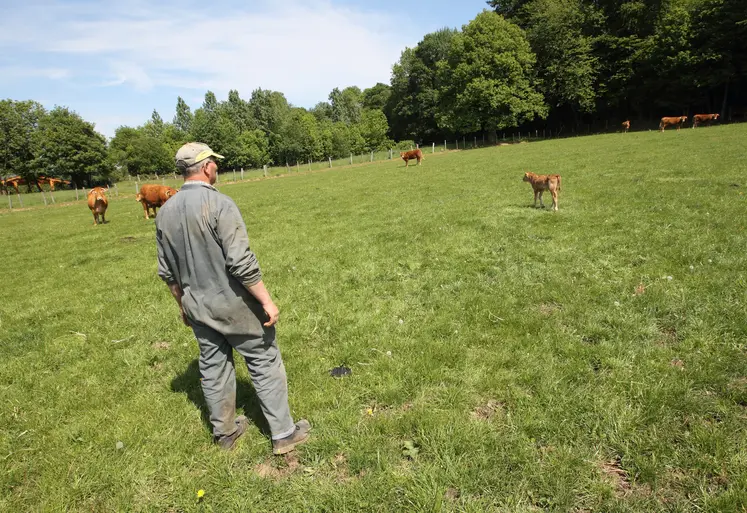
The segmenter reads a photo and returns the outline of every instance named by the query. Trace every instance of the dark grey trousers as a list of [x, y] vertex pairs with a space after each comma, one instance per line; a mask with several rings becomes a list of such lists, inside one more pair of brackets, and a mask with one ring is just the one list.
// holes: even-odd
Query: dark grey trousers
[[263, 412], [269, 425], [273, 440], [284, 438], [294, 432], [295, 426], [289, 410], [286, 372], [276, 340], [274, 327], [265, 330], [263, 338], [234, 335], [226, 336], [204, 325], [194, 324], [192, 327], [200, 349], [199, 365], [203, 394], [210, 413], [210, 419], [213, 429], [213, 434], [216, 439], [233, 434], [237, 429], [235, 421], [236, 384], [233, 354], [233, 348], [244, 358]]

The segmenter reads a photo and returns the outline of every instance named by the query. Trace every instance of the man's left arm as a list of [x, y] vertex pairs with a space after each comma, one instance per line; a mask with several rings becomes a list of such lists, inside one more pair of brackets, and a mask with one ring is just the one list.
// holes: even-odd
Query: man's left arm
[[157, 251], [158, 273], [159, 277], [167, 284], [172, 295], [178, 304], [183, 323], [187, 326], [190, 326], [189, 321], [182, 307], [182, 301], [183, 292], [170, 269], [166, 259], [163, 246], [162, 233], [157, 229], [156, 239]]

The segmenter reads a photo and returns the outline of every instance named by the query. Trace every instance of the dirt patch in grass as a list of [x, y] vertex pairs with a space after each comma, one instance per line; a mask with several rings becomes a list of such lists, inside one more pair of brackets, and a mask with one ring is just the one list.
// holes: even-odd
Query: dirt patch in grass
[[642, 283], [641, 283], [635, 287], [634, 292], [634, 296], [639, 296], [644, 294], [646, 289], [646, 286]]
[[159, 341], [161, 342], [156, 342], [152, 344], [152, 348], [161, 350], [165, 350], [170, 348], [170, 344], [169, 343], [164, 341]]
[[478, 420], [485, 421], [489, 420], [502, 411], [504, 406], [501, 402], [493, 400], [489, 400], [484, 404], [476, 407], [471, 413], [472, 417]]
[[561, 310], [562, 306], [555, 303], [542, 303], [539, 307], [539, 311], [542, 316], [548, 317]]
[[683, 361], [678, 358], [675, 358], [670, 361], [671, 366], [679, 368], [680, 370], [684, 370], [685, 365]]
[[280, 458], [274, 458], [266, 460], [254, 467], [254, 472], [260, 477], [275, 480], [281, 480], [289, 477], [300, 469], [301, 465], [297, 453], [293, 452], [287, 454]]
[[461, 492], [457, 489], [453, 487], [448, 487], [444, 494], [444, 498], [449, 501], [454, 501], [458, 500], [461, 496]]
[[618, 498], [624, 497], [628, 495], [632, 492], [632, 488], [628, 473], [620, 466], [619, 458], [600, 464], [600, 470], [605, 481], [606, 481], [613, 487], [615, 494]]

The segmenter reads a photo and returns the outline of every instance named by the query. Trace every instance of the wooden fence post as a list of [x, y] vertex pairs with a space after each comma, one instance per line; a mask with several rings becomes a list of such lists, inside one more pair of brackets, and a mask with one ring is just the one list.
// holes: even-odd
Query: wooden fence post
[[447, 142], [445, 139], [444, 144], [444, 151], [447, 151]]
[[242, 166], [241, 171], [241, 179], [243, 182], [244, 178], [244, 170]]
[[22, 209], [24, 207], [23, 202], [21, 198], [20, 193], [17, 193], [19, 201], [19, 203]]
[[136, 195], [139, 193], [138, 183], [137, 182], [135, 183]]
[[118, 197], [118, 186], [116, 182], [115, 182], [114, 186], [115, 192], [115, 196]]
[[456, 146], [456, 150], [458, 150], [459, 149], [458, 144], [458, 137], [455, 141]]
[[432, 145], [432, 154], [435, 153], [435, 142], [433, 142]]
[[332, 165], [331, 156], [328, 156], [329, 164], [329, 168], [332, 168]]
[[234, 168], [233, 170], [233, 180], [235, 183], [236, 179], [236, 172]]
[[477, 146], [477, 141], [476, 143], [477, 139], [475, 135], [474, 137], [474, 141], [473, 148], [474, 150]]
[[263, 165], [263, 172], [265, 179], [267, 176], [267, 165], [265, 165], [267, 164]]
[[12, 210], [12, 200], [10, 192], [8, 195], [9, 207], [9, 209]]
[[79, 199], [79, 192], [77, 186], [77, 184], [74, 185], [75, 189], [76, 197], [76, 201], [80, 200]]
[[374, 158], [374, 153], [375, 152], [371, 151], [370, 161], [373, 162]]
[[45, 206], [47, 206], [47, 200], [43, 190], [39, 192], [42, 196]]
[[298, 161], [297, 162], [297, 173], [300, 173], [300, 165]]
[[309, 159], [308, 164], [308, 171], [311, 172], [311, 169], [312, 159]]

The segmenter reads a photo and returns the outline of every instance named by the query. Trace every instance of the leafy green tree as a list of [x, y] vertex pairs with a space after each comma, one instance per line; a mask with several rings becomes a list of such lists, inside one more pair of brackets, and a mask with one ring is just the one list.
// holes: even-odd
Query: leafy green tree
[[232, 168], [236, 169], [241, 168], [258, 168], [270, 162], [269, 142], [266, 135], [262, 130], [256, 129], [252, 130], [247, 130], [240, 134], [237, 141], [237, 147], [233, 156], [233, 162], [230, 163]]
[[439, 109], [438, 92], [442, 85], [437, 69], [440, 62], [448, 58], [452, 39], [457, 31], [450, 29], [442, 29], [433, 33], [427, 34], [414, 49], [405, 49], [397, 63], [393, 66], [390, 97], [384, 110], [390, 125], [390, 133], [395, 139], [414, 138], [420, 140], [433, 138], [445, 132], [437, 124], [436, 114]]
[[365, 149], [368, 151], [379, 150], [383, 150], [389, 147], [390, 140], [388, 139], [387, 134], [389, 129], [386, 117], [382, 111], [377, 109], [365, 109], [361, 116], [361, 122], [357, 125], [359, 126], [360, 134], [363, 138], [365, 142]]
[[239, 133], [256, 128], [256, 122], [252, 117], [249, 103], [240, 98], [238, 91], [234, 90], [230, 90], [228, 96], [228, 101], [222, 104], [221, 107], [225, 113], [229, 116], [239, 131]]
[[352, 86], [341, 90], [337, 88], [333, 89], [329, 96], [329, 100], [332, 108], [332, 120], [351, 124], [358, 123], [360, 120], [362, 109], [362, 93], [359, 87]]
[[311, 159], [318, 160], [323, 157], [322, 152], [323, 148], [318, 123], [314, 115], [301, 108], [295, 108], [291, 111], [290, 118], [282, 133], [280, 149], [276, 163], [290, 163], [299, 161], [304, 162]]
[[183, 99], [179, 96], [177, 100], [176, 112], [173, 121], [173, 123], [177, 129], [186, 134], [190, 133], [193, 116], [190, 108]]
[[448, 61], [438, 64], [443, 86], [439, 92], [440, 112], [437, 116], [440, 126], [447, 129], [466, 133], [497, 130], [518, 126], [537, 117], [546, 117], [548, 110], [542, 95], [533, 86], [536, 74], [534, 70], [535, 58], [521, 29], [494, 12], [484, 11], [453, 37]]
[[175, 168], [174, 161], [175, 150], [171, 148], [160, 139], [152, 135], [146, 126], [139, 128], [133, 128], [124, 126], [117, 129], [110, 143], [109, 152], [109, 161], [115, 168], [120, 170], [120, 174], [138, 175], [145, 174], [162, 174], [174, 172]]
[[537, 56], [537, 71], [542, 83], [541, 88], [549, 104], [555, 107], [568, 106], [574, 114], [593, 112], [597, 98], [596, 81], [598, 70], [597, 58], [593, 54], [593, 38], [583, 32], [588, 24], [587, 16], [590, 11], [583, 6], [581, 0], [536, 0], [524, 6], [526, 37]]
[[107, 158], [107, 148], [104, 136], [95, 131], [93, 124], [85, 121], [76, 113], [64, 107], [56, 107], [40, 119], [38, 130], [34, 133], [39, 150], [34, 163], [41, 172], [54, 176], [69, 176], [73, 182], [80, 187], [96, 179], [107, 178], [112, 171]]
[[378, 83], [371, 88], [365, 89], [362, 93], [361, 100], [363, 110], [367, 109], [384, 110], [389, 100], [391, 93], [391, 86], [383, 83]]
[[310, 111], [317, 119], [319, 121], [327, 120], [331, 121], [333, 118], [333, 112], [331, 104], [327, 102], [318, 102]]
[[0, 169], [0, 176], [4, 176], [18, 174], [26, 179], [30, 189], [30, 184], [36, 173], [33, 161], [38, 152], [37, 141], [35, 134], [38, 130], [40, 122], [46, 115], [46, 111], [39, 103], [31, 101], [0, 100], [0, 151], [3, 157]]

